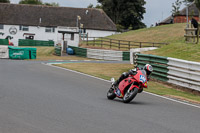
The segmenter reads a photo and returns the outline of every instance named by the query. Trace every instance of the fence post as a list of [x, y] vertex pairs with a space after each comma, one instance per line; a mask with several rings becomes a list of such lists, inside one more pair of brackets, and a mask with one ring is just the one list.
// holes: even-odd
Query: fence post
[[142, 43], [140, 41], [140, 48], [142, 48]]
[[120, 40], [118, 40], [118, 47], [120, 51]]
[[88, 44], [88, 34], [87, 36], [87, 46]]
[[111, 50], [112, 41], [110, 38], [110, 48]]
[[101, 49], [103, 46], [102, 47], [103, 43], [102, 45], [103, 42], [103, 37], [101, 37]]
[[154, 44], [153, 42], [153, 46], [154, 48]]
[[199, 42], [199, 26], [198, 24], [197, 33], [197, 45]]
[[93, 46], [95, 46], [95, 37], [92, 39], [94, 39], [93, 42]]
[[130, 51], [130, 40], [128, 43], [129, 49]]

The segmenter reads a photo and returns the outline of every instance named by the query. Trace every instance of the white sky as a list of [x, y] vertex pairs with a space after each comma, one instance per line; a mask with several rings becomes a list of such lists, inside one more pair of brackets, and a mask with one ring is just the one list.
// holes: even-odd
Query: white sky
[[[146, 13], [144, 14], [144, 18], [143, 22], [148, 26], [150, 26], [152, 24], [156, 25], [154, 24], [157, 22], [159, 22], [171, 15], [172, 5], [176, 0], [146, 0], [146, 6], [145, 4], [146, 9]], [[91, 3], [91, 4], [95, 5], [97, 4], [97, 0], [41, 0], [44, 2], [50, 2], [48, 3], [54, 2], [59, 3], [60, 6], [72, 7], [76, 7], [85, 8]], [[10, 0], [12, 4], [13, 3], [17, 3], [21, 0]]]

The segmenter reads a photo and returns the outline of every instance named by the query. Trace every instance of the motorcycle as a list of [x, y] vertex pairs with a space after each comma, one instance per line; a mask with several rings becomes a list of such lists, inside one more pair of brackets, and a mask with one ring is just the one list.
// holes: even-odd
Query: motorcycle
[[141, 93], [143, 90], [143, 88], [147, 88], [147, 80], [146, 71], [144, 70], [136, 70], [134, 74], [130, 74], [127, 78], [123, 80], [119, 83], [118, 87], [115, 88], [113, 84], [114, 84], [115, 80], [114, 78], [111, 78], [112, 87], [108, 90], [107, 94], [107, 98], [110, 100], [112, 100], [116, 98], [117, 97], [124, 100], [123, 101], [124, 103], [128, 103], [132, 101], [135, 97], [138, 94], [136, 93]]

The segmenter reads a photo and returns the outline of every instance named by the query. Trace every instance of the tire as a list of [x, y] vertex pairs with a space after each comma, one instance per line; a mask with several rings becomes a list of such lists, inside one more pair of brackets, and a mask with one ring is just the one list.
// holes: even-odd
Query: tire
[[123, 98], [123, 102], [125, 103], [129, 103], [130, 102], [134, 99], [138, 92], [138, 88], [134, 87], [136, 88], [134, 88], [130, 91], [129, 92], [127, 91]]
[[112, 99], [116, 98], [116, 94], [114, 92], [114, 88], [111, 87], [108, 91], [107, 94], [107, 98], [110, 100], [114, 100]]

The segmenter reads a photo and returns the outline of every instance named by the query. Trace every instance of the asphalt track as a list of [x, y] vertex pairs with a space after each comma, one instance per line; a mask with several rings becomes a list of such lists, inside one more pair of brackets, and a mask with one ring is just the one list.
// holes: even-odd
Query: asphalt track
[[123, 133], [200, 133], [200, 108], [176, 102], [159, 97], [150, 94], [144, 93], [137, 95], [134, 101], [129, 104], [125, 104], [117, 99], [113, 101], [107, 100], [106, 95], [110, 83], [105, 81], [70, 71], [42, 64], [40, 62], [20, 61], [0, 60], [0, 133]]

